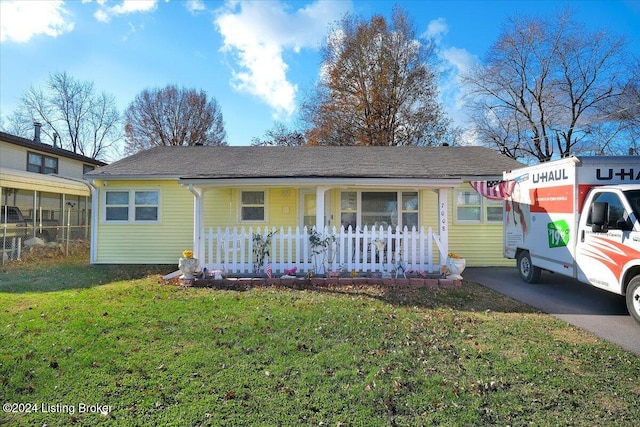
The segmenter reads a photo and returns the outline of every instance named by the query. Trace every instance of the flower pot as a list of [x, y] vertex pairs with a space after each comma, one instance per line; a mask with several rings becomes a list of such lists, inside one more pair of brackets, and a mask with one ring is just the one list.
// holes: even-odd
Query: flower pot
[[198, 268], [198, 262], [197, 258], [183, 258], [179, 258], [178, 267], [183, 274], [178, 278], [183, 281], [193, 281], [195, 278], [194, 274]]
[[465, 270], [466, 263], [465, 259], [461, 258], [447, 258], [446, 264], [449, 274], [447, 275], [447, 279], [462, 280], [461, 273]]

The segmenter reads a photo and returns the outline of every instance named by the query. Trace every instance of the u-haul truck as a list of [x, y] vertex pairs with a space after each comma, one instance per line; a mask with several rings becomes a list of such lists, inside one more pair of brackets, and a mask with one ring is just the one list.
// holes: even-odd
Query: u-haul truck
[[512, 188], [504, 213], [504, 257], [516, 259], [519, 274], [524, 281], [531, 283], [538, 281], [543, 270], [559, 273], [608, 291], [626, 296], [627, 308], [636, 321], [640, 322], [640, 156], [609, 156], [583, 157], [577, 156], [504, 172], [504, 179]]

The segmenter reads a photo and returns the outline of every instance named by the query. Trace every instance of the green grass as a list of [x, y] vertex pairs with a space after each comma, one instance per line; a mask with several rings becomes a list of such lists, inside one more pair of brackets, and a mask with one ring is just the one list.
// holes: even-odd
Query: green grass
[[[299, 290], [256, 288], [241, 292], [163, 285], [159, 275], [174, 268], [88, 266], [80, 257], [69, 261], [5, 266], [0, 277], [0, 403], [33, 404], [38, 413], [0, 413], [0, 425], [95, 425], [258, 426], [329, 425], [335, 426], [508, 425], [633, 426], [640, 420], [640, 358], [530, 308], [469, 282], [458, 288], [401, 291], [365, 288]], [[110, 405], [106, 414], [78, 412], [81, 404]], [[61, 412], [42, 412], [42, 408], [59, 408]]]

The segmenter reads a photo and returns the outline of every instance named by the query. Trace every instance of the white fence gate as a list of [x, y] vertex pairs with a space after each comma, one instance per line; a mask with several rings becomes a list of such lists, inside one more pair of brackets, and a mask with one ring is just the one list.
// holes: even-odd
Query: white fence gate
[[[265, 269], [269, 264], [272, 271], [282, 273], [295, 267], [298, 273], [305, 273], [310, 270], [319, 273], [341, 270], [363, 272], [392, 272], [401, 260], [408, 271], [440, 272], [440, 266], [447, 258], [446, 248], [443, 248], [438, 235], [434, 234], [430, 226], [426, 232], [422, 226], [420, 230], [404, 228], [369, 228], [365, 226], [362, 230], [324, 227], [323, 233], [316, 233], [315, 229], [283, 228], [258, 228], [217, 228], [209, 227], [205, 235], [205, 267], [210, 270], [222, 270], [226, 273], [243, 274]], [[273, 232], [268, 249], [268, 254], [261, 265], [257, 265], [256, 261], [254, 236], [259, 235], [264, 238]], [[310, 238], [313, 235], [325, 245], [311, 245]], [[434, 263], [434, 257], [436, 253], [438, 257]]]

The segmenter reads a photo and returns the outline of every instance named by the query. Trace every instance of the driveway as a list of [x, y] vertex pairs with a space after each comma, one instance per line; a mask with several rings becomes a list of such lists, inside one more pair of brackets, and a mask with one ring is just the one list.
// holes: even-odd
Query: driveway
[[624, 297], [595, 288], [558, 274], [543, 272], [540, 282], [534, 285], [528, 285], [521, 280], [515, 267], [492, 267], [488, 268], [467, 268], [463, 274], [465, 280], [472, 281], [527, 304], [566, 322], [588, 331], [600, 338], [606, 340], [640, 356], [640, 327], [627, 312]]

